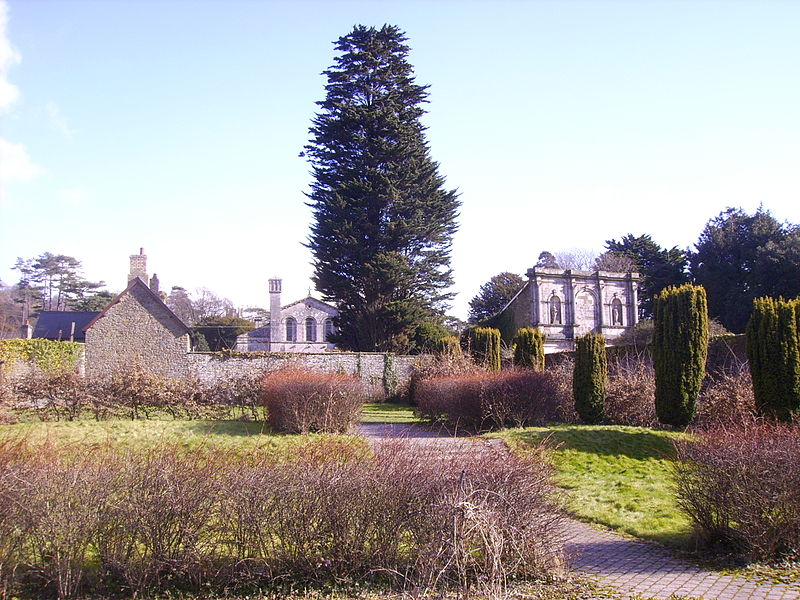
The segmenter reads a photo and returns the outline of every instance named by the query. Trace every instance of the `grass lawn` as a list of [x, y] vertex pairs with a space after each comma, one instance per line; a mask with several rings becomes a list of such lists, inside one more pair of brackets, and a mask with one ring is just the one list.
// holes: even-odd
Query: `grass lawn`
[[633, 427], [607, 426], [555, 425], [548, 427], [527, 428], [500, 432], [491, 436], [503, 438], [512, 448], [536, 444], [546, 439], [555, 446], [554, 465], [557, 470], [556, 484], [568, 491], [570, 511], [581, 519], [597, 523], [643, 538], [657, 541], [674, 546], [683, 546], [688, 540], [691, 526], [688, 518], [677, 510], [672, 489], [670, 470], [673, 452], [671, 440], [681, 438], [687, 434]]
[[[89, 418], [73, 421], [25, 422], [0, 427], [0, 440], [25, 436], [31, 442], [51, 441], [56, 444], [77, 444], [94, 445], [108, 443], [119, 446], [145, 446], [161, 442], [178, 443], [188, 449], [211, 445], [246, 451], [258, 448], [268, 448], [280, 452], [314, 442], [326, 436], [321, 434], [291, 435], [273, 433], [265, 423], [236, 420], [191, 420], [163, 418], [138, 420], [114, 419], [98, 421]], [[341, 436], [345, 443], [364, 444], [362, 440], [354, 436]]]
[[413, 413], [413, 407], [406, 404], [385, 402], [381, 403], [365, 403], [363, 408], [362, 423], [384, 423], [391, 424], [416, 423], [423, 422]]

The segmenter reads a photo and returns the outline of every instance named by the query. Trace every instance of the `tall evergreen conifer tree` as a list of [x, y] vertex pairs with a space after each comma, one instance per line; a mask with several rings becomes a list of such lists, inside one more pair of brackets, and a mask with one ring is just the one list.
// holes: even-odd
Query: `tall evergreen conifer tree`
[[339, 308], [338, 333], [334, 341], [344, 348], [362, 351], [409, 351], [417, 326], [445, 308], [446, 301], [452, 297], [444, 291], [452, 282], [452, 272], [449, 266], [452, 237], [457, 229], [458, 203], [456, 192], [444, 189], [445, 182], [431, 158], [420, 119], [424, 112], [421, 105], [427, 101], [427, 87], [415, 83], [405, 35], [396, 27], [386, 25], [379, 29], [358, 26], [335, 43], [338, 54], [332, 67], [323, 73], [327, 76], [326, 95], [310, 127], [311, 140], [304, 150], [311, 164], [314, 178], [309, 196], [314, 218], [307, 246], [313, 251], [314, 280], [318, 290]]

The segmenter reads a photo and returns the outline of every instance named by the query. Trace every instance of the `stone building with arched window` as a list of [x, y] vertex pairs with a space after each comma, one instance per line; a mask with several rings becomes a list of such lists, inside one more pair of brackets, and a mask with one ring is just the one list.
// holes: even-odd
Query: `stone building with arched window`
[[336, 348], [327, 338], [334, 332], [333, 319], [339, 314], [335, 307], [309, 295], [305, 298], [284, 306], [281, 305], [282, 279], [269, 279], [270, 312], [268, 322], [245, 334], [238, 336], [236, 349], [240, 351], [301, 352], [307, 353], [320, 352]]
[[490, 319], [488, 324], [501, 330], [504, 341], [510, 343], [518, 329], [528, 327], [539, 329], [546, 334], [545, 352], [552, 352], [572, 349], [575, 339], [589, 332], [603, 334], [610, 342], [638, 322], [637, 295], [638, 273], [626, 273], [599, 271], [590, 272], [571, 270], [532, 268], [527, 271], [528, 281], [502, 311]]

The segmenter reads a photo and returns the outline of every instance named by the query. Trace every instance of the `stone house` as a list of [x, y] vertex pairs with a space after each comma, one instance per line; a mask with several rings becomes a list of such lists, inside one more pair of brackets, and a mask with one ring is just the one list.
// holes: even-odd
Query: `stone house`
[[142, 366], [150, 374], [168, 377], [182, 377], [185, 373], [185, 357], [190, 349], [190, 330], [164, 303], [157, 290], [152, 289], [141, 277], [135, 276], [124, 290], [111, 303], [88, 324], [85, 330], [86, 372], [88, 376], [109, 376], [116, 372]]
[[338, 315], [338, 309], [309, 295], [305, 298], [284, 306], [281, 305], [282, 279], [275, 278], [269, 280], [270, 311], [269, 322], [237, 337], [236, 349], [240, 351], [259, 351], [300, 353], [314, 353], [335, 349], [334, 345], [328, 342], [328, 336], [334, 331], [333, 318]]
[[539, 329], [546, 334], [545, 352], [553, 352], [572, 349], [575, 339], [589, 332], [603, 334], [610, 342], [635, 325], [638, 321], [637, 296], [638, 273], [628, 273], [597, 271], [591, 272], [571, 270], [535, 268], [527, 270], [528, 281], [502, 311], [489, 320], [489, 325], [500, 329], [503, 340], [509, 344], [519, 328], [528, 327]]

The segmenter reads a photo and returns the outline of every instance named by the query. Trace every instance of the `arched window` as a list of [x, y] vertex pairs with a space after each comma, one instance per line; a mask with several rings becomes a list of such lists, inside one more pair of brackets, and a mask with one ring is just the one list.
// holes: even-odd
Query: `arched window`
[[331, 318], [327, 318], [324, 323], [324, 329], [325, 341], [329, 341], [330, 337], [334, 331], [333, 322]]
[[305, 321], [306, 341], [311, 342], [317, 342], [317, 323], [312, 317], [308, 317]]
[[562, 320], [561, 301], [559, 297], [554, 292], [549, 301], [550, 307], [550, 324], [562, 324]]
[[292, 317], [286, 318], [286, 341], [293, 342], [297, 341], [297, 321]]
[[612, 326], [623, 326], [623, 313], [622, 304], [619, 298], [614, 298], [611, 303]]

